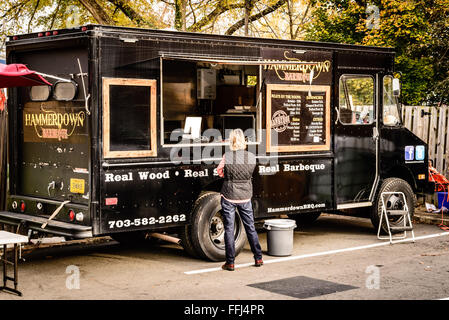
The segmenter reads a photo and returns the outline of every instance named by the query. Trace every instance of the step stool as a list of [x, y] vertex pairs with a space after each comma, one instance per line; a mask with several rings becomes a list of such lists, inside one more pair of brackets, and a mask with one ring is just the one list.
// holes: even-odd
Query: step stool
[[[411, 232], [412, 237], [407, 240], [415, 241], [413, 227], [405, 195], [401, 192], [382, 192], [381, 195], [382, 205], [382, 209], [377, 236], [379, 240], [384, 240], [388, 239], [390, 242], [390, 244], [393, 244], [393, 240], [401, 240], [407, 238], [407, 232]], [[402, 199], [405, 207], [401, 210], [387, 210], [385, 201], [385, 197], [393, 194], [402, 197]], [[391, 217], [399, 217], [402, 216], [404, 222], [403, 226], [395, 226], [397, 227], [390, 226], [389, 219]], [[381, 236], [380, 234], [382, 226], [382, 222], [385, 217], [388, 232], [388, 236]], [[403, 232], [402, 236], [393, 236], [391, 232]]]

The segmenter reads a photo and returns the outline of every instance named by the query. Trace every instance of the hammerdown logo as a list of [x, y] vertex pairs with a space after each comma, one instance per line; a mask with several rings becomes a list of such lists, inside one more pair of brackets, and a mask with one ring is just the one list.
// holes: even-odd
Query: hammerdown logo
[[271, 126], [272, 129], [279, 133], [285, 131], [287, 127], [290, 122], [290, 119], [286, 112], [282, 110], [279, 110], [274, 113], [272, 117]]

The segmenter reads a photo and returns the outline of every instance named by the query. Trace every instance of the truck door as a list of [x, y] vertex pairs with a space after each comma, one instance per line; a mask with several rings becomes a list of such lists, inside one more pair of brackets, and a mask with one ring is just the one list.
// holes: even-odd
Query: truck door
[[335, 100], [336, 115], [335, 128], [335, 176], [337, 208], [342, 209], [365, 206], [370, 206], [371, 193], [377, 177], [377, 132], [377, 114], [376, 75], [371, 72], [361, 72], [355, 73], [352, 69], [351, 72], [340, 72], [337, 76], [338, 87], [336, 91], [337, 96]]
[[[44, 86], [28, 88], [20, 88], [18, 98], [18, 117], [19, 121], [17, 125], [17, 144], [13, 147], [18, 161], [12, 163], [12, 172], [17, 172], [17, 189], [13, 190], [17, 195], [62, 201], [70, 199], [73, 204], [87, 204], [89, 196], [89, 132], [88, 119], [85, 108], [83, 87], [79, 84], [82, 80], [76, 76], [70, 82], [58, 81], [53, 84], [52, 88]], [[79, 73], [77, 57], [85, 70], [87, 70], [87, 51], [84, 47], [76, 48], [49, 49], [27, 53], [17, 53], [17, 60], [45, 73], [59, 76], [65, 79], [70, 79], [70, 75]]]

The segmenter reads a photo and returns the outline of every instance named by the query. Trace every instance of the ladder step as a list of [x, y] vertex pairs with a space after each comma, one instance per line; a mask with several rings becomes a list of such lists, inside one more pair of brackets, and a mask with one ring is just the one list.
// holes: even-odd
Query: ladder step
[[408, 211], [404, 210], [387, 210], [387, 214], [390, 216], [402, 216], [407, 215]]
[[412, 226], [408, 226], [404, 227], [403, 226], [399, 227], [390, 227], [391, 232], [392, 231], [399, 232], [408, 231], [412, 231], [413, 229], [413, 227]]

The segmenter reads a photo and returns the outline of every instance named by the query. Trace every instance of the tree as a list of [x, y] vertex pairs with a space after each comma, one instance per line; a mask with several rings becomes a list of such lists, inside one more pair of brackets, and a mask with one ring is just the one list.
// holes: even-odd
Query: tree
[[449, 0], [437, 0], [435, 1], [430, 1], [430, 10], [428, 10], [428, 17], [430, 24], [428, 31], [430, 39], [429, 42], [420, 46], [423, 56], [427, 56], [432, 59], [433, 73], [433, 81], [431, 81], [428, 99], [429, 103], [436, 104], [449, 104], [449, 44], [448, 40], [449, 34]]
[[93, 23], [108, 25], [161, 29], [173, 29], [183, 31], [217, 33], [230, 35], [234, 34], [273, 37], [282, 37], [285, 33], [274, 30], [278, 27], [278, 21], [282, 15], [278, 15], [270, 20], [270, 16], [282, 9], [298, 7], [296, 3], [309, 0], [132, 0], [3, 0], [0, 4], [0, 39], [1, 43], [0, 54], [4, 51], [4, 44], [7, 35], [35, 32], [39, 31], [66, 28]]
[[[245, 18], [238, 21], [230, 27], [226, 32], [227, 36], [232, 34], [246, 24], [246, 27], [251, 22], [258, 20], [263, 17], [273, 12], [282, 6], [287, 3], [287, 0], [279, 0], [271, 5], [267, 6], [267, 8], [258, 12], [257, 14], [251, 15], [249, 14], [257, 3], [254, 1], [249, 1], [249, 4], [246, 4], [245, 9], [246, 11]], [[247, 31], [245, 35], [248, 35]]]
[[[0, 5], [0, 19], [12, 29], [23, 32], [30, 32], [36, 30], [44, 30], [66, 27], [68, 21], [73, 20], [73, 16], [76, 12], [76, 19], [80, 24], [89, 23], [95, 23], [107, 25], [116, 25], [163, 29], [172, 28], [185, 31], [202, 32], [213, 29], [219, 19], [221, 19], [220, 24], [226, 28], [223, 33], [234, 34], [243, 27], [247, 35], [251, 23], [267, 16], [286, 4], [288, 0], [163, 0], [159, 1], [153, 0], [58, 0], [54, 1], [48, 0], [4, 0]], [[242, 12], [244, 18], [240, 18]], [[25, 30], [22, 26], [28, 26]]]
[[403, 103], [414, 105], [425, 103], [444, 102], [449, 101], [448, 87], [449, 83], [449, 58], [447, 54], [449, 45], [446, 39], [448, 34], [449, 0], [398, 0], [350, 1], [346, 0], [320, 1], [314, 0], [313, 7], [313, 18], [307, 27], [306, 38], [312, 40], [369, 45], [394, 47], [396, 52], [396, 70], [402, 72], [403, 94]]

